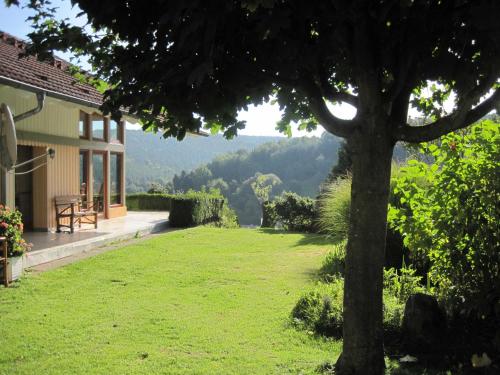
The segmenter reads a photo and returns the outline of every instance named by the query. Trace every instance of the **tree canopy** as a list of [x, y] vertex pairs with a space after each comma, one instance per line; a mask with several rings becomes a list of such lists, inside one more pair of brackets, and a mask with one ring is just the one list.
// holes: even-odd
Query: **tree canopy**
[[[143, 1], [102, 2], [95, 0], [71, 0], [83, 10], [96, 33], [89, 33], [65, 20], [57, 20], [57, 10], [51, 9], [47, 0], [28, 2], [40, 12], [32, 18], [37, 28], [30, 36], [34, 43], [32, 52], [41, 54], [58, 49], [71, 49], [77, 53], [89, 54], [99, 77], [109, 83], [104, 109], [116, 114], [121, 107], [140, 116], [148, 126], [162, 129], [166, 135], [182, 138], [187, 130], [198, 130], [204, 121], [210, 126], [223, 130], [229, 138], [245, 125], [236, 119], [238, 110], [276, 98], [284, 112], [280, 127], [288, 132], [290, 120], [299, 121], [302, 127], [313, 128], [319, 123], [332, 133], [346, 137], [362, 125], [368, 110], [358, 104], [377, 101], [370, 106], [384, 106], [394, 138], [409, 141], [425, 141], [466, 125], [492, 110], [500, 97], [498, 90], [488, 99], [471, 111], [472, 107], [498, 83], [500, 35], [497, 19], [500, 5], [495, 0], [336, 1], [320, 2], [267, 0], [215, 1], [151, 1], [146, 8]], [[436, 121], [426, 129], [406, 126], [407, 106], [413, 93], [412, 105], [435, 115]], [[336, 118], [327, 108], [324, 100], [348, 102], [359, 110], [353, 122]], [[457, 113], [437, 119], [444, 113], [440, 105], [452, 91], [456, 93]], [[433, 88], [429, 99], [423, 89], [430, 81], [441, 83]]]

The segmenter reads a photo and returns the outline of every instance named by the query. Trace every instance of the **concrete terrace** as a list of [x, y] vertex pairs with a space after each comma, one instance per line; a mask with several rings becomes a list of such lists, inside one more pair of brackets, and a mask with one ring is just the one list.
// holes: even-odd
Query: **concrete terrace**
[[33, 244], [32, 249], [24, 256], [23, 263], [23, 268], [28, 268], [67, 257], [84, 253], [101, 246], [107, 245], [113, 242], [125, 240], [140, 236], [162, 231], [168, 229], [168, 212], [129, 212], [127, 216], [106, 220], [99, 221], [97, 230], [89, 225], [83, 225], [81, 229], [78, 229], [72, 234], [68, 232], [57, 233], [45, 232], [28, 232], [24, 234], [25, 240]]

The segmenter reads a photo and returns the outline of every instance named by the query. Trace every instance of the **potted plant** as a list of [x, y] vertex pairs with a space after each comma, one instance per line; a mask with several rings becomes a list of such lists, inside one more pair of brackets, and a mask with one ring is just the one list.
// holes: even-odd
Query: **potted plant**
[[8, 207], [0, 205], [0, 236], [7, 238], [8, 258], [9, 258], [8, 263], [7, 270], [3, 270], [2, 272], [7, 272], [7, 274], [9, 281], [16, 280], [21, 276], [23, 269], [23, 261], [22, 256], [31, 246], [22, 237], [23, 231], [22, 214], [16, 209], [11, 209]]

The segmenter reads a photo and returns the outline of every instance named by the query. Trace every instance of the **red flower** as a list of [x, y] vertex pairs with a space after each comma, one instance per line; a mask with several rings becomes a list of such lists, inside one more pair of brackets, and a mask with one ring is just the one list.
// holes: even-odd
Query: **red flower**
[[2, 228], [7, 229], [9, 226], [9, 224], [5, 222], [1, 222], [0, 224], [0, 228], [1, 226]]

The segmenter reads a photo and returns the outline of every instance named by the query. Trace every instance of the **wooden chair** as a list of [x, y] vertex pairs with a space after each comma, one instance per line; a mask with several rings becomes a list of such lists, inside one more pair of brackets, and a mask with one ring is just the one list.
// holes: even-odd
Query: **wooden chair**
[[8, 287], [9, 283], [7, 270], [8, 264], [7, 242], [7, 241], [6, 237], [0, 237], [0, 245], [1, 249], [0, 256], [0, 264], [2, 264], [3, 268], [3, 283], [5, 287]]
[[[80, 228], [81, 228], [82, 223], [87, 224], [93, 224], [97, 229], [98, 219], [98, 212], [93, 209], [93, 204], [88, 202], [85, 206], [82, 203], [82, 197], [79, 195], [71, 195], [67, 196], [55, 197], [56, 220], [57, 224], [57, 232], [61, 232], [61, 228], [69, 228], [71, 233], [73, 233], [75, 224], [78, 223]], [[69, 224], [63, 222], [69, 220]]]

